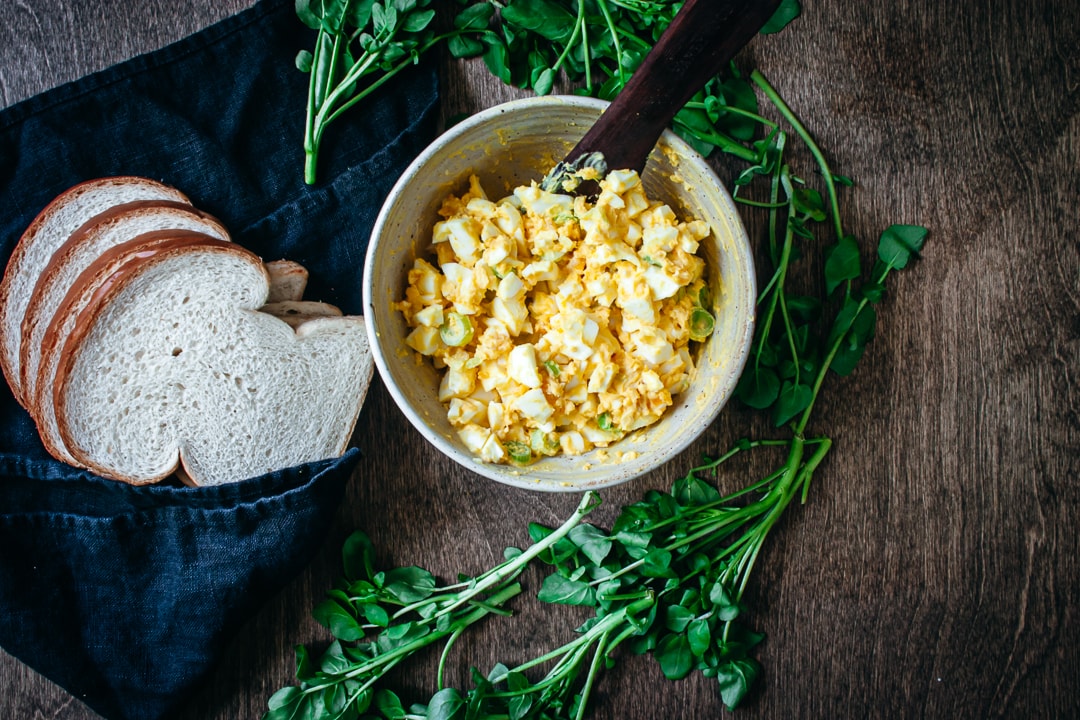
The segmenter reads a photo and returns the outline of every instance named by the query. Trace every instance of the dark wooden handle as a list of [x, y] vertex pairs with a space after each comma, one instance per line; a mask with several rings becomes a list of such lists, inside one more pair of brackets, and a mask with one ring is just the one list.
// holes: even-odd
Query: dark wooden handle
[[591, 152], [602, 152], [609, 169], [632, 169], [641, 171], [652, 148], [674, 116], [706, 82], [724, 69], [737, 52], [750, 41], [778, 7], [780, 0], [687, 0], [668, 28], [614, 101], [566, 158], [568, 162]]

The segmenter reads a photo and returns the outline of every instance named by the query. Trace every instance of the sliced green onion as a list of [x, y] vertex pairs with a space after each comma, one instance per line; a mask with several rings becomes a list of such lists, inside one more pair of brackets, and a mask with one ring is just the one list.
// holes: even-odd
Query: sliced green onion
[[529, 464], [532, 460], [532, 451], [529, 446], [524, 443], [516, 441], [507, 441], [504, 446], [511, 459], [515, 464], [522, 465]]
[[711, 292], [709, 287], [706, 283], [700, 289], [698, 293], [697, 303], [700, 308], [707, 308], [711, 307], [712, 298], [711, 297]]
[[610, 413], [604, 412], [597, 417], [597, 424], [600, 429], [605, 431], [609, 431], [613, 430]]
[[694, 308], [690, 317], [690, 339], [696, 341], [702, 341], [711, 335], [715, 326], [715, 320], [711, 313], [702, 308]]
[[470, 319], [466, 316], [456, 312], [451, 312], [446, 315], [446, 320], [439, 330], [441, 338], [446, 345], [453, 347], [461, 347], [468, 344], [473, 337], [473, 327]]
[[554, 455], [559, 448], [559, 444], [556, 439], [548, 433], [538, 429], [533, 429], [530, 434], [530, 444], [532, 451], [539, 455]]
[[552, 360], [546, 360], [543, 364], [552, 377], [559, 377], [560, 373], [560, 369], [557, 363]]

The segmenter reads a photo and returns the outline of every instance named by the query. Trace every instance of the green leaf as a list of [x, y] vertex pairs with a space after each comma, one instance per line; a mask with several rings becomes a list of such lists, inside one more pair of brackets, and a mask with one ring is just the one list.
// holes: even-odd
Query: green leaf
[[354, 0], [349, 3], [348, 22], [354, 27], [358, 29], [363, 29], [367, 27], [370, 22], [372, 13], [372, 6], [376, 0]]
[[295, 648], [295, 657], [297, 669], [296, 672], [296, 678], [301, 681], [309, 680], [317, 670], [317, 667], [310, 657], [310, 653], [304, 645], [297, 645]]
[[673, 633], [682, 633], [694, 618], [695, 613], [687, 608], [680, 605], [668, 605], [665, 610], [665, 627]]
[[348, 671], [352, 665], [348, 658], [345, 657], [344, 649], [340, 641], [336, 640], [327, 647], [319, 659], [319, 671], [329, 675], [341, 674]]
[[644, 576], [657, 578], [664, 577], [673, 577], [675, 574], [671, 567], [672, 557], [671, 552], [661, 548], [657, 548], [652, 550], [644, 557], [641, 571]]
[[647, 533], [639, 533], [628, 531], [620, 531], [613, 538], [622, 546], [625, 551], [632, 559], [637, 560], [645, 557], [648, 551], [648, 546], [651, 540], [651, 535]]
[[262, 720], [305, 720], [312, 717], [312, 710], [309, 705], [307, 696], [297, 686], [287, 686], [274, 693], [268, 701], [269, 711], [263, 715]]
[[708, 651], [711, 645], [711, 629], [707, 620], [703, 618], [694, 618], [688, 625], [686, 631], [689, 647], [694, 656], [701, 657]]
[[922, 249], [928, 232], [926, 228], [919, 226], [894, 224], [885, 230], [880, 238], [878, 248], [878, 256], [887, 266], [897, 269], [903, 269], [908, 263], [912, 256], [917, 256]]
[[311, 70], [313, 62], [313, 55], [309, 50], [303, 49], [298, 52], [298, 53], [295, 59], [295, 64], [298, 70], [304, 73], [309, 73]]
[[551, 92], [557, 75], [553, 69], [545, 67], [546, 68], [534, 68], [530, 83], [534, 91], [538, 95], [546, 95]]
[[867, 282], [860, 286], [859, 291], [861, 295], [871, 303], [879, 303], [884, 295], [885, 289], [881, 283]]
[[595, 590], [585, 582], [578, 580], [570, 580], [556, 573], [546, 577], [537, 596], [540, 601], [550, 603], [572, 605], [595, 605], [596, 601]]
[[528, 533], [532, 542], [535, 543], [539, 543], [552, 533], [554, 530], [542, 524], [533, 522], [528, 524]]
[[717, 676], [721, 691], [722, 700], [729, 710], [734, 710], [742, 701], [760, 674], [760, 666], [752, 657], [727, 663], [719, 668]]
[[577, 545], [589, 560], [596, 565], [601, 565], [610, 552], [612, 545], [612, 540], [603, 531], [588, 523], [584, 523], [572, 529], [568, 536], [573, 543]]
[[388, 720], [403, 720], [407, 715], [400, 699], [394, 692], [385, 689], [381, 689], [376, 692], [374, 699], [374, 703], [379, 712]]
[[456, 58], [468, 58], [477, 56], [485, 52], [485, 48], [484, 44], [473, 38], [463, 35], [456, 35], [449, 39], [447, 47], [452, 56]]
[[835, 289], [846, 281], [858, 278], [862, 273], [859, 249], [853, 236], [847, 235], [839, 240], [837, 244], [826, 251], [825, 273], [826, 287], [826, 293], [831, 295]]
[[453, 720], [463, 716], [466, 703], [457, 689], [453, 688], [446, 688], [436, 693], [431, 699], [427, 707], [427, 720]]
[[693, 667], [694, 660], [686, 635], [679, 633], [667, 634], [660, 639], [656, 647], [653, 651], [653, 655], [660, 665], [662, 671], [667, 678], [673, 680], [681, 679], [687, 675]]
[[557, 4], [548, 0], [517, 0], [501, 9], [501, 16], [504, 22], [540, 35], [548, 40], [564, 44], [570, 40], [576, 24], [576, 17]]
[[[810, 323], [816, 321], [821, 309], [821, 302], [816, 298], [808, 296], [794, 295], [785, 295], [784, 302], [789, 314], [798, 320], [805, 323]], [[804, 343], [799, 347], [806, 347]], [[806, 327], [800, 328], [805, 331]]]
[[[324, 708], [325, 717], [329, 720], [345, 720], [345, 718], [356, 718], [358, 713], [349, 711], [351, 699], [343, 685], [335, 684], [326, 688], [321, 694], [321, 698]], [[367, 698], [370, 694], [370, 690], [364, 693], [365, 698], [362, 702], [367, 702]]]
[[369, 603], [362, 606], [362, 611], [366, 619], [371, 623], [380, 627], [387, 627], [390, 621], [390, 617], [386, 610], [379, 605], [374, 603]]
[[715, 608], [717, 616], [722, 621], [729, 622], [737, 617], [740, 613], [740, 608], [735, 598], [724, 583], [717, 581], [713, 585], [710, 591], [709, 598]]
[[811, 219], [817, 221], [822, 221], [827, 217], [824, 202], [820, 193], [815, 188], [801, 187], [796, 187], [794, 191], [791, 201], [796, 211], [804, 214]]
[[[742, 110], [750, 113], [757, 114], [759, 109], [756, 94], [752, 85], [740, 77], [732, 77], [725, 80], [721, 85], [721, 95], [724, 105]], [[722, 112], [716, 107], [717, 113], [716, 122], [730, 135], [740, 140], [747, 141], [752, 139], [757, 128], [757, 121], [743, 114]]]
[[386, 573], [384, 590], [402, 602], [407, 604], [425, 599], [431, 595], [436, 586], [435, 578], [430, 572], [415, 566], [396, 568]]
[[465, 8], [454, 17], [454, 27], [463, 30], [481, 31], [486, 30], [495, 11], [494, 6], [488, 2], [483, 2], [471, 5]]
[[799, 16], [801, 9], [799, 0], [781, 0], [780, 4], [770, 19], [760, 30], [760, 34], [770, 34], [778, 32]]
[[422, 31], [428, 26], [435, 15], [435, 11], [431, 9], [413, 12], [406, 16], [405, 20], [402, 25], [402, 29], [407, 32], [414, 33]]
[[850, 322], [848, 330], [841, 343], [830, 365], [830, 369], [842, 376], [850, 374], [864, 353], [867, 343], [872, 339], [876, 324], [876, 312], [872, 305], [866, 304], [855, 316]]
[[295, 0], [294, 9], [299, 19], [308, 27], [315, 30], [325, 28], [336, 33], [347, 0]]
[[749, 365], [741, 377], [736, 389], [736, 395], [744, 403], [750, 407], [757, 409], [765, 409], [776, 401], [780, 393], [781, 383], [775, 371], [770, 368]]
[[484, 62], [489, 71], [493, 75], [506, 84], [511, 84], [512, 80], [508, 51], [507, 47], [503, 44], [499, 42], [492, 42], [487, 44], [487, 48], [483, 52], [483, 56]]
[[429, 635], [430, 631], [428, 627], [415, 622], [407, 622], [397, 625], [392, 625], [380, 634], [375, 642], [382, 652], [387, 652]]
[[355, 617], [336, 602], [327, 600], [316, 606], [312, 612], [313, 619], [329, 629], [336, 638], [346, 641], [361, 640], [364, 636], [364, 631]]
[[377, 38], [381, 35], [392, 33], [396, 28], [398, 20], [398, 11], [392, 6], [386, 6], [376, 2], [372, 4], [371, 13], [371, 17], [374, 34]]
[[774, 424], [778, 427], [789, 421], [808, 407], [813, 399], [813, 391], [811, 387], [802, 383], [789, 382], [785, 382], [777, 400], [773, 415]]
[[692, 472], [674, 482], [671, 495], [683, 506], [703, 505], [720, 499], [720, 494], [712, 485], [696, 477]]
[[853, 371], [859, 361], [865, 353], [865, 345], [859, 345], [853, 346], [847, 345], [842, 347], [836, 352], [830, 365], [830, 369], [837, 374], [841, 376], [847, 376]]
[[528, 715], [533, 703], [532, 695], [525, 695], [516, 695], [511, 698], [508, 704], [509, 716], [511, 720], [520, 720]]
[[342, 556], [345, 578], [351, 582], [370, 579], [374, 573], [374, 548], [368, 536], [361, 531], [355, 531], [343, 543]]

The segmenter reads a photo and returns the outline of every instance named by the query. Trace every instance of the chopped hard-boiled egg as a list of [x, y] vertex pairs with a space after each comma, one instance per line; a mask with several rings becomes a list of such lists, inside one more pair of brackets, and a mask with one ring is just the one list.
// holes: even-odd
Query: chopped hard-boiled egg
[[671, 207], [648, 199], [637, 173], [619, 169], [602, 180], [598, 201], [545, 191], [533, 184], [499, 201], [490, 200], [474, 176], [465, 195], [447, 197], [432, 235], [434, 263], [418, 257], [409, 273], [405, 297], [397, 306], [412, 329], [404, 342], [420, 356], [429, 356], [443, 373], [438, 398], [447, 405], [448, 419], [467, 448], [483, 461], [522, 464], [557, 453], [577, 455], [612, 444], [629, 432], [656, 422], [677, 395], [687, 389], [694, 369], [690, 341], [703, 341], [714, 327], [703, 261], [695, 253], [711, 229], [703, 220], [679, 221]]

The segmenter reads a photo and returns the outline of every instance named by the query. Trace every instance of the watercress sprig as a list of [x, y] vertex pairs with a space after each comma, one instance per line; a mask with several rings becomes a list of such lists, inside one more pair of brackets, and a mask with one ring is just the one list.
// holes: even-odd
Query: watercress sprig
[[[313, 50], [301, 50], [296, 58], [297, 68], [310, 76], [309, 80], [304, 138], [305, 165], [304, 176], [308, 184], [315, 183], [319, 151], [327, 126], [440, 43], [487, 33], [486, 27], [493, 11], [491, 7], [477, 7], [457, 15], [454, 28], [437, 34], [432, 28], [436, 13], [431, 0], [296, 0], [296, 13], [304, 24], [317, 31]], [[459, 56], [472, 52], [473, 44], [450, 42], [450, 50]]]
[[[297, 684], [284, 687], [271, 696], [263, 720], [330, 719], [356, 718], [371, 706], [384, 674], [420, 649], [444, 641], [439, 675], [452, 645], [465, 629], [490, 614], [509, 614], [504, 604], [522, 591], [517, 579], [533, 559], [567, 535], [600, 503], [596, 493], [585, 493], [573, 515], [544, 541], [533, 544], [524, 551], [507, 547], [503, 562], [474, 577], [460, 575], [457, 583], [440, 587], [431, 573], [414, 565], [376, 572], [372, 542], [363, 532], [354, 532], [344, 544], [342, 554], [344, 576], [312, 613], [316, 620], [329, 629], [335, 639], [316, 660], [304, 645], [296, 646]], [[379, 702], [393, 702], [384, 693]]]

